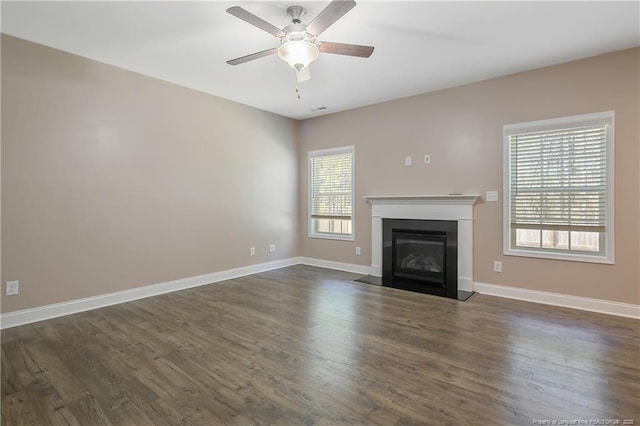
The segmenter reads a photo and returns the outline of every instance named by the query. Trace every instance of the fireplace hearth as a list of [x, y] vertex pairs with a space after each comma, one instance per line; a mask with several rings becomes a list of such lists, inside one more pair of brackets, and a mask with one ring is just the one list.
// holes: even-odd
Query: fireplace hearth
[[458, 299], [458, 222], [445, 220], [390, 219], [383, 219], [382, 285], [397, 288]]

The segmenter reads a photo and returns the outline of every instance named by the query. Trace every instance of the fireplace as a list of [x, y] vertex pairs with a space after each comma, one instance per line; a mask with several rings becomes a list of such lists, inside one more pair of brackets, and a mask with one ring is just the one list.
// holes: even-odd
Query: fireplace
[[458, 298], [458, 222], [447, 220], [385, 219], [383, 219], [382, 285], [452, 298]]
[[[371, 259], [370, 278], [367, 282], [379, 285], [383, 284], [383, 251], [391, 249], [391, 240], [383, 239], [383, 220], [389, 219], [398, 220], [406, 219], [410, 220], [457, 223], [457, 239], [455, 239], [457, 262], [446, 251], [445, 281], [453, 280], [453, 275], [448, 273], [448, 268], [457, 267], [455, 273], [457, 277], [458, 300], [465, 300], [473, 294], [473, 217], [474, 205], [479, 197], [474, 194], [451, 194], [447, 195], [370, 195], [364, 197], [371, 206]], [[407, 287], [414, 287], [416, 291], [446, 293], [433, 283], [422, 283], [407, 279], [391, 280], [387, 277], [387, 285], [394, 285], [404, 281]], [[454, 240], [447, 235], [447, 245]], [[449, 295], [452, 287], [448, 286]]]

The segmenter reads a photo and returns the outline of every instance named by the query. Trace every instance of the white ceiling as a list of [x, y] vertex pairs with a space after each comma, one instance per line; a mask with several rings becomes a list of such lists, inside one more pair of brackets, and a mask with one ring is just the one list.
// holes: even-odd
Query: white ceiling
[[[296, 119], [307, 118], [596, 55], [640, 45], [640, 2], [549, 2], [490, 2], [362, 1], [321, 35], [319, 40], [376, 46], [373, 55], [366, 59], [324, 53], [310, 67], [312, 79], [300, 85], [301, 99], [296, 99], [294, 71], [274, 55], [236, 66], [227, 65], [224, 61], [280, 45], [275, 37], [225, 12], [228, 7], [238, 5], [280, 28], [290, 23], [285, 11], [292, 4], [303, 5], [308, 11], [302, 22], [309, 23], [329, 2], [290, 1], [229, 2], [2, 2], [2, 32], [32, 41]], [[312, 111], [319, 107], [327, 107], [324, 111]]]

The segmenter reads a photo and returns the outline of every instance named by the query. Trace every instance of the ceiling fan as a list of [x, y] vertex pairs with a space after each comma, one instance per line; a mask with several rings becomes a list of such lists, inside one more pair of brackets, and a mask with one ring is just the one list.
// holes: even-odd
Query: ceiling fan
[[280, 46], [240, 57], [227, 61], [229, 65], [237, 65], [277, 53], [280, 58], [291, 66], [296, 72], [296, 78], [299, 83], [310, 79], [309, 64], [317, 59], [321, 53], [337, 54], [367, 58], [371, 56], [375, 47], [358, 45], [318, 41], [317, 37], [355, 6], [357, 2], [350, 0], [334, 0], [308, 24], [302, 24], [301, 18], [306, 14], [306, 9], [298, 5], [287, 7], [287, 14], [292, 20], [292, 24], [280, 29], [242, 8], [238, 6], [230, 7], [227, 12], [271, 34], [280, 40]]

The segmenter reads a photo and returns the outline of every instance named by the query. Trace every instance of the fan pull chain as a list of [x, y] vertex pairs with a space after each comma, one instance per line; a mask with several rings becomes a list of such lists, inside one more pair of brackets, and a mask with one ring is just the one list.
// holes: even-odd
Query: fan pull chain
[[300, 86], [296, 85], [296, 94], [298, 99], [302, 99], [301, 98], [299, 87]]

